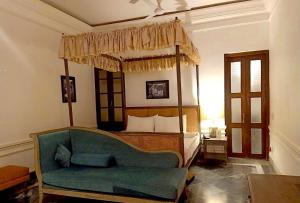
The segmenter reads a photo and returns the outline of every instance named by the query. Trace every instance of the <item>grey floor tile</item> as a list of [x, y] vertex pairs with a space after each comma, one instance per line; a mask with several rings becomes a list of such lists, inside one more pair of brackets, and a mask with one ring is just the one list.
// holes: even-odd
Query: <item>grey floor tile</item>
[[207, 165], [196, 166], [192, 166], [189, 170], [195, 174], [195, 180], [187, 187], [188, 193], [188, 199], [185, 201], [188, 203], [248, 203], [249, 188], [248, 186], [247, 175], [253, 173], [259, 173], [257, 166], [260, 165], [265, 173], [275, 173], [268, 161], [262, 160], [246, 159], [230, 158], [227, 165], [216, 163], [211, 163]]

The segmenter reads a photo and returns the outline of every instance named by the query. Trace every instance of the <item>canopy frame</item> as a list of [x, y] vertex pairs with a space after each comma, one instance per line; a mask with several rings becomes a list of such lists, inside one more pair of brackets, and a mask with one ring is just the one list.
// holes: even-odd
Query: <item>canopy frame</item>
[[[115, 57], [108, 54], [101, 54], [101, 56], [117, 62], [120, 63], [120, 72], [124, 73], [123, 64], [123, 62], [142, 61], [146, 60], [161, 59], [175, 58], [176, 62], [175, 64], [176, 68], [176, 75], [177, 87], [178, 109], [179, 118], [180, 138], [180, 150], [181, 154], [184, 154], [184, 144], [183, 140], [184, 136], [183, 127], [183, 113], [182, 96], [181, 73], [181, 57], [189, 57], [184, 53], [180, 53], [180, 45], [176, 43], [175, 48], [175, 54], [169, 54], [153, 56], [139, 57], [128, 58], [124, 59]], [[71, 98], [69, 74], [68, 62], [68, 58], [67, 57], [62, 59], [64, 59], [64, 64], [66, 77], [67, 95], [68, 106], [69, 114], [69, 118], [70, 126], [74, 126], [73, 115], [72, 105]], [[198, 111], [198, 119], [200, 125], [200, 112], [199, 89], [199, 68], [198, 64], [193, 63], [195, 64], [196, 72], [197, 99]], [[122, 84], [122, 88], [126, 89], [125, 88], [125, 84]], [[126, 107], [126, 101], [124, 100], [125, 104], [125, 109]], [[177, 16], [175, 20], [176, 22], [177, 20]], [[123, 94], [123, 100], [125, 97]], [[100, 68], [102, 67], [97, 67]]]

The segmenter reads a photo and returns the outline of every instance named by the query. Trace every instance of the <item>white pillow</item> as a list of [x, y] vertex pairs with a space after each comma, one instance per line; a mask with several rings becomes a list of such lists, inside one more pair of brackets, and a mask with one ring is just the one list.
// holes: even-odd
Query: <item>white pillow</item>
[[[176, 133], [180, 132], [179, 121], [179, 117], [167, 117], [157, 116], [155, 119], [155, 132], [172, 132]], [[186, 115], [183, 115], [183, 132], [186, 132]]]
[[140, 117], [132, 116], [128, 115], [127, 124], [127, 126], [126, 131], [133, 132], [154, 132], [154, 118], [157, 116], [145, 117]]

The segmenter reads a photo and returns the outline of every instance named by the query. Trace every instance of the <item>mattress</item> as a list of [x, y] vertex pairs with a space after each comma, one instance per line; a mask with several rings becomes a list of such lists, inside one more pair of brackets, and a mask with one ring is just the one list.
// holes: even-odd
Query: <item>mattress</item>
[[199, 146], [200, 142], [200, 135], [195, 133], [184, 133], [184, 155], [185, 165], [193, 155], [198, 146]]

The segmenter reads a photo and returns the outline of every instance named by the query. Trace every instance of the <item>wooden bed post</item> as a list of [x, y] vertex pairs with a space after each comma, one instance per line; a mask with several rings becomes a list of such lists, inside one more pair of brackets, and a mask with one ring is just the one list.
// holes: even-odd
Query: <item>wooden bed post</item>
[[126, 92], [125, 87], [125, 75], [123, 71], [122, 61], [120, 61], [120, 65], [121, 79], [121, 88], [123, 93], [122, 96], [122, 117], [124, 124], [123, 128], [124, 128], [125, 131], [127, 124], [127, 118], [126, 116], [128, 115], [125, 115], [126, 103], [126, 98], [125, 94], [126, 94], [125, 90]]
[[180, 56], [179, 45], [176, 45], [176, 64], [177, 78], [177, 82], [178, 98], [178, 104], [179, 120], [180, 131], [182, 134], [183, 130], [183, 122], [182, 117], [183, 113], [182, 108], [182, 97], [181, 80], [181, 73], [180, 60]]
[[201, 126], [200, 121], [201, 123], [200, 115], [201, 111], [200, 113], [200, 100], [199, 95], [200, 97], [199, 92], [199, 65], [196, 65], [196, 74], [197, 90], [197, 97], [198, 113], [198, 122], [199, 126], [198, 124], [199, 128], [198, 130], [201, 134]]
[[66, 78], [67, 94], [68, 104], [69, 116], [70, 126], [73, 126], [73, 118], [72, 103], [71, 99], [70, 84], [69, 75], [68, 60], [66, 59], [64, 59], [64, 63], [65, 71]]
[[178, 101], [178, 108], [179, 118], [180, 136], [180, 150], [183, 160], [184, 165], [185, 165], [184, 154], [184, 146], [183, 123], [183, 115], [182, 100], [182, 96], [181, 81], [181, 77], [180, 60], [180, 49], [179, 45], [176, 45], [176, 65], [177, 79], [177, 83]]

